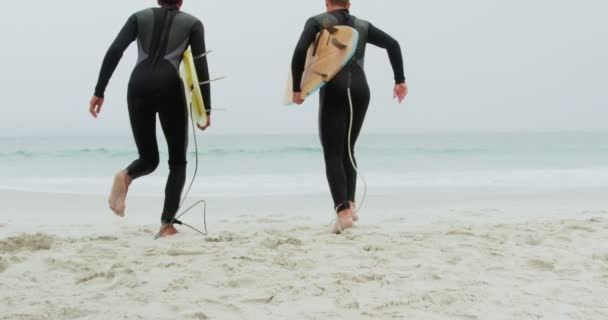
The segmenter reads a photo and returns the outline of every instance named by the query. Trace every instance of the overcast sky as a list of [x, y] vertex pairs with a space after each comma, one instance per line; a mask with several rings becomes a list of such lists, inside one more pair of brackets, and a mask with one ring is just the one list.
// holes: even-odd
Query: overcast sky
[[[605, 130], [608, 113], [608, 18], [608, 0], [463, 0], [431, 0], [417, 1], [395, 0], [353, 0], [352, 13], [373, 23], [396, 38], [404, 49], [410, 96], [402, 106], [392, 100], [393, 76], [386, 52], [376, 48], [368, 50], [366, 69], [372, 92], [372, 102], [365, 129], [369, 133], [397, 132], [524, 131], [592, 131]], [[2, 46], [0, 53], [0, 136], [29, 135], [129, 135], [126, 101], [126, 86], [136, 58], [136, 44], [132, 45], [125, 55], [106, 92], [106, 102], [100, 119], [94, 121], [88, 114], [88, 102], [93, 92], [102, 59], [108, 47], [128, 17], [137, 10], [156, 5], [154, 0], [55, 1], [28, 0], [5, 2], [0, 27]], [[317, 129], [317, 96], [313, 97], [302, 108], [284, 107], [281, 103], [293, 49], [306, 18], [324, 10], [324, 0], [273, 0], [255, 1], [185, 0], [184, 10], [200, 18], [205, 24], [208, 48], [214, 51], [209, 58], [212, 77], [229, 76], [213, 86], [213, 106], [229, 110], [213, 114], [213, 134], [269, 133], [315, 133]]]

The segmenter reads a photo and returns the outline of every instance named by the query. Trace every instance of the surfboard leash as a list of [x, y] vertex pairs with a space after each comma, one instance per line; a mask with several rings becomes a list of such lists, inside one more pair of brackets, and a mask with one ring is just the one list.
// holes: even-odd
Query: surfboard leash
[[[159, 231], [154, 238], [155, 240], [159, 239], [166, 229], [169, 226], [174, 224], [183, 225], [204, 236], [208, 236], [207, 219], [207, 200], [201, 200], [196, 202], [180, 214], [173, 218], [170, 223]], [[193, 114], [192, 101], [190, 104], [190, 116], [195, 148], [195, 154], [196, 160], [194, 173], [190, 183], [180, 203], [178, 211], [182, 208], [189, 195], [197, 177], [199, 168], [199, 163], [198, 142], [196, 134], [196, 127], [194, 121]], [[199, 205], [201, 206], [203, 214], [204, 231], [197, 228], [178, 219], [190, 212]], [[220, 77], [199, 83], [198, 85], [203, 85], [218, 81], [226, 78], [226, 76]], [[192, 59], [196, 60], [202, 58], [210, 54], [212, 51], [210, 50]], [[212, 111], [209, 109], [205, 109], [206, 112]]]
[[366, 180], [360, 171], [354, 159], [352, 147], [352, 133], [354, 118], [354, 108], [352, 100], [351, 88], [351, 84], [352, 70], [349, 70], [348, 85], [347, 91], [349, 103], [350, 111], [350, 117], [348, 137], [348, 148], [350, 161], [358, 177], [362, 180], [364, 187], [364, 192], [361, 200], [359, 206], [355, 212], [355, 213], [359, 213], [363, 206], [365, 202], [367, 195], [368, 186]]
[[[355, 213], [359, 213], [363, 206], [367, 197], [368, 187], [366, 180], [359, 170], [353, 155], [352, 150], [352, 132], [354, 120], [354, 108], [352, 100], [351, 87], [351, 82], [352, 78], [351, 70], [349, 70], [347, 92], [350, 111], [349, 127], [348, 134], [348, 150], [350, 162], [354, 169], [358, 177], [362, 180], [364, 187], [364, 192], [358, 207]], [[342, 234], [343, 230], [337, 219], [331, 222], [333, 228], [334, 222], [338, 227], [338, 229]]]
[[[207, 204], [206, 200], [200, 200], [185, 210], [180, 214], [173, 218], [171, 222], [161, 229], [153, 239], [157, 241], [170, 225], [176, 224], [185, 226], [200, 234], [204, 236], [208, 236], [207, 221]], [[180, 203], [178, 211], [181, 209], [187, 198], [193, 186], [196, 179], [198, 173], [199, 165], [198, 143], [196, 133], [196, 128], [194, 123], [193, 112], [192, 104], [190, 104], [190, 113], [191, 125], [193, 132], [193, 137], [195, 148], [195, 158], [196, 156], [195, 168], [193, 176], [187, 190], [182, 199]], [[202, 205], [203, 212], [204, 232], [190, 225], [179, 220], [183, 216], [199, 205]]]

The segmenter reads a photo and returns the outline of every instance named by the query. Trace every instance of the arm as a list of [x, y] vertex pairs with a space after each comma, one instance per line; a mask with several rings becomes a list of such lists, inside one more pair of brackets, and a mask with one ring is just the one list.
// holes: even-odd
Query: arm
[[394, 74], [395, 83], [396, 83], [394, 90], [394, 98], [397, 98], [400, 104], [408, 94], [408, 89], [405, 82], [404, 63], [401, 48], [398, 42], [392, 37], [371, 24], [369, 26], [368, 42], [376, 46], [386, 49], [389, 57]]
[[95, 90], [95, 97], [104, 98], [105, 91], [110, 79], [122, 57], [123, 53], [128, 47], [137, 37], [137, 21], [135, 16], [131, 16], [128, 20], [107, 52], [103, 62], [98, 81]]
[[98, 81], [96, 86], [94, 95], [90, 102], [90, 107], [89, 111], [94, 118], [97, 118], [104, 102], [104, 94], [109, 81], [117, 66], [124, 52], [127, 48], [137, 37], [137, 22], [135, 16], [131, 16], [107, 52], [103, 62]]
[[[194, 25], [191, 32], [190, 41], [192, 51], [196, 70], [200, 82], [206, 82], [210, 80], [207, 56], [205, 53], [207, 52], [205, 42], [204, 29], [203, 25], [200, 21]], [[211, 87], [209, 83], [200, 86], [204, 101], [205, 107], [207, 110], [207, 114], [210, 115], [211, 105]]]
[[369, 28], [368, 38], [368, 42], [374, 45], [387, 50], [388, 54], [394, 74], [395, 82], [397, 84], [405, 83], [404, 63], [403, 59], [402, 52], [400, 45], [394, 38], [387, 34], [383, 31], [377, 28], [370, 23]]
[[[316, 35], [321, 29], [317, 22], [313, 19], [309, 19], [306, 23], [302, 34], [297, 44], [293, 57], [292, 61], [292, 65], [293, 89], [294, 93], [299, 93], [301, 90], [301, 84], [303, 73], [305, 68], [306, 60], [307, 53], [310, 46], [315, 39]], [[298, 101], [300, 98], [298, 95]]]

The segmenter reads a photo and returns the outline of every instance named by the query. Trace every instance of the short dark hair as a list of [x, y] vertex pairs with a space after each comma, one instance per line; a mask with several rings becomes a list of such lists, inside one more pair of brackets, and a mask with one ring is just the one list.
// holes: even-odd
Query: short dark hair
[[176, 5], [180, 2], [182, 1], [180, 0], [160, 0], [161, 4], [168, 5]]
[[350, 4], [350, 0], [330, 0], [330, 3], [334, 5], [343, 6], [348, 6]]

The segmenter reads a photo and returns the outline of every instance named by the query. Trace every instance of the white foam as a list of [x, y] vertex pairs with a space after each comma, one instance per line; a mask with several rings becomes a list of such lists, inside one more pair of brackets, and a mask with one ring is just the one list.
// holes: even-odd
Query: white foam
[[[608, 187], [608, 168], [581, 168], [579, 169], [530, 170], [432, 172], [417, 172], [405, 173], [373, 172], [366, 174], [370, 189], [372, 193], [390, 192], [391, 189], [408, 188], [491, 188], [546, 189], [595, 188]], [[254, 196], [314, 194], [328, 192], [326, 177], [320, 173], [312, 174], [300, 173], [302, 174], [282, 175], [254, 174], [238, 175], [198, 176], [191, 195], [206, 196]], [[2, 177], [0, 184], [0, 189], [36, 192], [46, 192], [76, 194], [106, 194], [109, 190], [112, 181], [111, 177]], [[134, 183], [130, 191], [134, 195], [158, 195], [163, 193], [166, 180], [165, 176], [156, 175], [143, 178]]]

